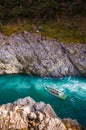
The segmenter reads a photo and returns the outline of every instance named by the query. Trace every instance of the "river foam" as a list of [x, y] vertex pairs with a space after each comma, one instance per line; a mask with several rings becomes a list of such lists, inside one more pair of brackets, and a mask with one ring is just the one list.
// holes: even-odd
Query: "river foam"
[[[43, 101], [47, 103], [51, 104], [58, 116], [62, 117], [60, 118], [65, 118], [70, 117], [74, 119], [77, 119], [82, 125], [86, 127], [86, 78], [84, 77], [70, 77], [72, 76], [56, 79], [58, 78], [44, 78], [33, 76], [24, 75], [16, 74], [17, 75], [13, 74], [15, 75], [6, 75], [0, 76], [0, 104], [11, 102], [15, 101], [16, 99], [21, 98], [28, 96], [30, 96], [37, 101]], [[45, 85], [51, 86], [54, 88], [64, 92], [67, 96], [67, 98], [66, 100], [62, 100], [55, 97], [47, 92], [46, 91], [44, 88]]]

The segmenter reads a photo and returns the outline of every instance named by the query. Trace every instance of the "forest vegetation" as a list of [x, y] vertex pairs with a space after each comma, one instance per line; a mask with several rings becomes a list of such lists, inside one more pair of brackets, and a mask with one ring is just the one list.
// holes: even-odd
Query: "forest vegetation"
[[75, 42], [86, 43], [86, 7], [85, 0], [46, 0], [48, 1], [44, 0], [0, 0], [0, 32], [5, 34], [6, 35], [10, 35], [13, 33], [19, 33], [25, 30], [32, 31], [37, 30], [41, 33], [49, 38], [53, 38], [52, 37], [64, 42]]

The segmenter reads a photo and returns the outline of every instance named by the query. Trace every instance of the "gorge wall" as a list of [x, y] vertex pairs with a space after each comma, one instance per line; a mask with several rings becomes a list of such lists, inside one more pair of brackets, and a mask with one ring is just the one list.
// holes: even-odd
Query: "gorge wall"
[[[69, 44], [64, 44], [55, 40], [55, 39], [51, 40], [47, 40], [44, 36], [38, 35], [40, 34], [30, 33], [26, 31], [22, 33], [18, 34], [14, 34], [8, 37], [3, 35], [4, 34], [0, 34], [0, 74], [20, 73], [24, 73], [32, 75], [46, 76], [59, 77], [70, 75], [81, 75], [86, 76], [86, 44], [73, 44], [75, 43]], [[16, 101], [12, 104], [10, 103], [0, 106], [0, 129], [3, 130], [29, 130], [27, 129], [34, 130], [83, 130], [83, 128], [79, 125], [77, 121], [67, 118], [69, 119], [61, 119], [56, 115], [51, 106], [42, 102], [38, 103], [37, 103], [32, 99], [28, 96], [27, 98]]]
[[30, 33], [26, 31], [22, 32], [24, 33], [16, 34], [14, 34], [8, 37], [3, 35], [4, 34], [0, 34], [0, 74], [11, 73], [24, 73], [28, 74], [44, 76], [61, 77], [67, 75], [81, 75], [86, 76], [86, 44], [73, 44], [75, 43], [69, 44], [64, 44], [55, 40], [56, 39], [51, 40], [47, 40], [45, 37], [38, 34], [32, 33]]

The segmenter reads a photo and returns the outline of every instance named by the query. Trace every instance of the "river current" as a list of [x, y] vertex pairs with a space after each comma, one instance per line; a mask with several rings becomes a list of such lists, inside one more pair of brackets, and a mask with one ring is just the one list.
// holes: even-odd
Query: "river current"
[[[0, 104], [2, 104], [15, 101], [16, 100], [19, 98], [23, 98], [27, 96], [31, 96], [35, 101], [44, 101], [45, 103], [49, 103], [54, 109], [57, 115], [62, 118], [66, 118], [69, 117], [73, 119], [77, 119], [79, 123], [85, 127], [86, 127], [86, 78], [84, 77], [72, 77], [70, 76], [62, 78], [41, 78], [41, 77], [18, 74], [13, 74], [11, 75], [4, 75], [0, 76]], [[45, 85], [51, 86], [54, 88], [64, 92], [67, 96], [68, 97], [64, 100], [58, 98], [48, 93], [44, 88]]]

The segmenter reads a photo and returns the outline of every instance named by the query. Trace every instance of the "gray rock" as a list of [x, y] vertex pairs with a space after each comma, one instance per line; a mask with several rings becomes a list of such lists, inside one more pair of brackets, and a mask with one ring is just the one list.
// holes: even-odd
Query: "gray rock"
[[31, 120], [35, 120], [37, 117], [35, 113], [34, 112], [30, 112], [28, 115], [28, 118]]
[[46, 115], [47, 116], [49, 116], [53, 118], [57, 117], [57, 116], [52, 108], [48, 103], [44, 108], [43, 111]]
[[[34, 112], [31, 110], [30, 109], [29, 104], [27, 107], [27, 103], [26, 100], [29, 99], [27, 100], [33, 103], [34, 99], [33, 101], [30, 97], [25, 97], [27, 98], [21, 99], [17, 101], [12, 104], [7, 104], [0, 106], [0, 130], [24, 130], [22, 129], [29, 130], [27, 129], [32, 130], [53, 130], [51, 129], [56, 130], [75, 130], [74, 128], [76, 128], [76, 130], [84, 130], [82, 128], [76, 120], [68, 119], [64, 119], [62, 120], [58, 117], [56, 115], [52, 108], [49, 104], [47, 105], [44, 104], [40, 102], [39, 104], [40, 104], [39, 106], [43, 105], [42, 106], [41, 108], [40, 106], [40, 111], [38, 110], [34, 110]], [[7, 109], [7, 106], [11, 106], [13, 107], [12, 111], [11, 109]], [[36, 105], [36, 102], [35, 103]], [[38, 106], [38, 103], [37, 104]]]
[[35, 110], [38, 111], [42, 110], [46, 105], [44, 102], [39, 102], [35, 104], [34, 107]]
[[38, 25], [38, 30], [43, 30], [43, 26], [41, 24], [39, 27]]
[[29, 105], [29, 107], [34, 105], [35, 103], [35, 101], [30, 97], [25, 97], [27, 98], [19, 99], [18, 100], [14, 102], [14, 105], [22, 106]]
[[82, 75], [86, 76], [86, 44], [65, 44], [58, 42], [55, 40], [48, 40], [42, 36], [35, 33], [30, 33], [26, 31], [23, 32], [25, 33], [15, 34], [8, 37], [1, 34], [0, 35], [0, 74], [7, 73], [23, 73], [32, 74], [43, 76], [48, 76], [61, 77], [67, 75]]
[[[61, 121], [60, 119], [54, 118], [48, 118], [44, 120], [43, 120], [39, 126], [39, 129], [37, 130], [53, 130], [51, 129], [56, 130], [67, 130], [65, 126]], [[47, 126], [47, 124], [48, 124], [48, 125]]]
[[84, 130], [84, 128], [81, 128], [80, 124], [75, 120], [70, 119], [72, 118], [66, 118], [68, 119], [63, 119], [62, 121], [66, 126], [69, 130], [77, 128], [76, 129], [78, 130], [83, 129]]

